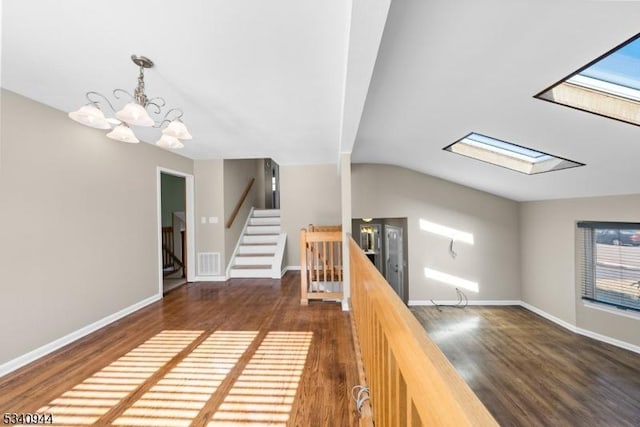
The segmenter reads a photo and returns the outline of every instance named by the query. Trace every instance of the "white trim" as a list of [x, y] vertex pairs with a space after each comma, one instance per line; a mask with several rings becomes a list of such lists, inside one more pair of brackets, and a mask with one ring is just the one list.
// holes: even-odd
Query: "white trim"
[[161, 173], [168, 174], [185, 178], [185, 210], [186, 232], [187, 260], [187, 282], [194, 282], [195, 274], [195, 206], [194, 183], [194, 175], [158, 166], [156, 170], [157, 183], [156, 188], [157, 192], [156, 196], [157, 202], [157, 237], [158, 265], [159, 295], [163, 294], [162, 254], [162, 237], [161, 233], [162, 223], [161, 196]]
[[[548, 313], [532, 305], [522, 301], [514, 300], [492, 300], [488, 301], [476, 300], [469, 300], [467, 305], [472, 306], [490, 305], [497, 306], [518, 305], [570, 331], [577, 334], [581, 335], [640, 354], [640, 346], [600, 334], [586, 329], [580, 328], [570, 323]], [[586, 307], [601, 310], [620, 315], [631, 317], [637, 320], [639, 316], [633, 315], [626, 313], [617, 313], [622, 310], [616, 310], [602, 307], [598, 304], [584, 302]], [[408, 306], [433, 306], [433, 303], [429, 300], [409, 300]], [[443, 301], [435, 301], [439, 304], [446, 305], [457, 304], [459, 301]]]
[[277, 244], [276, 245], [276, 249], [272, 263], [271, 272], [271, 278], [275, 279], [279, 279], [283, 276], [282, 271], [282, 262], [286, 244], [287, 237], [287, 233], [280, 233]]
[[640, 346], [636, 345], [623, 341], [600, 334], [595, 332], [580, 328], [576, 328], [575, 332], [579, 334], [602, 342], [622, 348], [636, 353], [640, 354]]
[[230, 272], [232, 267], [234, 263], [235, 258], [247, 229], [249, 223], [254, 211], [254, 207], [252, 206], [249, 213], [241, 232], [237, 242], [234, 250], [230, 258], [229, 264], [226, 267], [225, 271], [226, 277], [230, 277]]
[[[521, 301], [517, 300], [468, 300], [467, 305], [472, 306], [508, 306], [521, 305]], [[433, 306], [434, 304], [429, 300], [408, 300], [408, 306]], [[439, 300], [435, 301], [438, 305], [452, 305], [457, 304], [460, 302], [457, 300]]]
[[223, 282], [228, 280], [230, 278], [227, 276], [194, 276], [192, 281], [190, 282]]
[[619, 316], [627, 317], [636, 320], [640, 320], [640, 312], [633, 312], [622, 309], [617, 308], [603, 304], [599, 304], [595, 302], [587, 301], [582, 300], [584, 307], [588, 308], [602, 311]]
[[297, 265], [298, 266], [293, 265], [295, 266], [286, 266], [284, 269], [285, 272], [290, 271], [301, 271], [301, 266]]
[[110, 315], [40, 347], [5, 363], [0, 366], [0, 377], [1, 377], [30, 363], [53, 352], [110, 324], [132, 313], [158, 301], [162, 299], [162, 293], [152, 296]]
[[570, 323], [552, 315], [536, 307], [522, 301], [521, 300], [520, 305], [530, 311], [567, 329], [575, 333], [577, 333], [578, 328], [574, 325]]

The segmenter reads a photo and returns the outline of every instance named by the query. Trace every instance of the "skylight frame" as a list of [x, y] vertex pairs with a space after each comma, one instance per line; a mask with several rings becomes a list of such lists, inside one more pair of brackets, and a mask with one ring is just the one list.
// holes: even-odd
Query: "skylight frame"
[[[569, 169], [587, 165], [583, 163], [563, 157], [558, 156], [496, 138], [491, 137], [475, 132], [470, 132], [461, 138], [443, 148], [443, 150], [459, 155], [526, 175], [537, 175], [545, 173]], [[496, 154], [508, 157], [512, 161], [528, 163], [531, 167], [531, 172], [526, 172], [517, 168], [513, 167], [481, 157], [455, 151], [453, 147], [461, 143], [465, 146], [472, 146]], [[534, 172], [535, 166], [542, 163], [554, 159], [563, 162], [569, 162], [564, 167], [556, 168]], [[487, 143], [484, 144], [494, 148], [492, 149], [477, 146], [478, 141], [472, 137], [475, 136], [499, 143], [498, 146]], [[540, 154], [540, 156], [535, 157], [518, 155], [518, 152], [524, 150]], [[514, 150], [501, 149], [500, 146], [509, 146], [514, 147]], [[465, 141], [470, 141], [477, 144], [470, 144]]]
[[[640, 32], [625, 41], [615, 46], [578, 69], [547, 87], [533, 96], [533, 98], [592, 114], [636, 126], [640, 126], [640, 122], [638, 122], [588, 109], [544, 97], [554, 89], [566, 83], [598, 92], [601, 96], [610, 96], [638, 104], [638, 108], [640, 111], [640, 98], [635, 97], [640, 96], [640, 92], [630, 87], [616, 84], [586, 76], [580, 76], [580, 73], [612, 54], [630, 44], [640, 39]], [[615, 90], [610, 86], [616, 86]]]

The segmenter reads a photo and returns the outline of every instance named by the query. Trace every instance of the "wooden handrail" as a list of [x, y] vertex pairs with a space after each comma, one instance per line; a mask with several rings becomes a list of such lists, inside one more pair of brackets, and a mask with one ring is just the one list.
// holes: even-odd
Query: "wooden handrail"
[[352, 315], [355, 321], [357, 336], [360, 345], [375, 425], [386, 426], [499, 426], [495, 420], [440, 350], [428, 337], [424, 329], [369, 260], [354, 240], [350, 238], [350, 276]]
[[307, 305], [310, 299], [342, 299], [343, 295], [342, 237], [342, 232], [333, 226], [321, 227], [310, 226], [310, 230], [323, 229], [333, 231], [309, 231], [303, 228], [300, 233], [301, 294], [301, 305]]
[[252, 178], [248, 184], [242, 195], [239, 200], [234, 209], [229, 219], [226, 224], [226, 228], [231, 228], [232, 225], [241, 208], [242, 205], [246, 199], [255, 181], [255, 178]]

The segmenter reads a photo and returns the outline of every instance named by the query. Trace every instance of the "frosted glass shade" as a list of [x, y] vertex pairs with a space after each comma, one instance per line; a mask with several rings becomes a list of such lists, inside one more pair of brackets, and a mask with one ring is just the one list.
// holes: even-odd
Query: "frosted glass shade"
[[182, 121], [178, 120], [174, 120], [162, 131], [163, 135], [167, 135], [173, 137], [184, 140], [188, 140], [192, 139], [192, 135], [191, 135]]
[[161, 138], [155, 144], [163, 148], [172, 149], [176, 149], [183, 148], [184, 146], [178, 139], [174, 137], [169, 135], [163, 134]]
[[101, 110], [100, 110], [93, 105], [84, 105], [78, 110], [67, 114], [73, 120], [84, 125], [94, 128], [101, 129], [110, 129], [111, 127]]
[[133, 102], [126, 104], [124, 108], [116, 113], [116, 117], [120, 120], [129, 124], [134, 125], [148, 127], [153, 126], [154, 122], [151, 118], [147, 112], [144, 107], [139, 104]]
[[106, 135], [108, 138], [123, 142], [130, 143], [139, 143], [139, 141], [136, 137], [131, 129], [125, 124], [120, 124], [109, 133]]

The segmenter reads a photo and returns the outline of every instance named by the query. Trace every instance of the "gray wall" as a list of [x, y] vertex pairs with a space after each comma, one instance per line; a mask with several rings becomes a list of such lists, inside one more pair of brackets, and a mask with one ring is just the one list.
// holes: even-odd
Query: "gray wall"
[[323, 225], [341, 225], [340, 178], [335, 164], [327, 165], [304, 165], [300, 166], [280, 165], [280, 188], [281, 218], [283, 231], [288, 234], [284, 262], [285, 266], [300, 267], [300, 249], [299, 240], [300, 230], [310, 224]]
[[172, 217], [174, 212], [185, 212], [185, 178], [163, 173], [161, 175], [161, 196], [162, 202], [161, 207], [162, 225], [163, 227], [172, 226]]
[[159, 293], [158, 233], [157, 222], [157, 166], [192, 174], [193, 161], [145, 143], [131, 145], [107, 139], [104, 131], [85, 127], [70, 120], [64, 113], [3, 89], [0, 141], [0, 224], [0, 272], [0, 301], [4, 302], [0, 315], [0, 364], [15, 358]]
[[640, 345], [640, 335], [637, 320], [605, 312], [584, 306], [580, 297], [580, 292], [576, 282], [575, 255], [576, 222], [580, 220], [636, 222], [640, 222], [640, 195], [618, 196], [570, 199], [521, 203], [522, 295], [523, 301], [575, 326], [636, 345]]
[[[470, 300], [520, 300], [519, 216], [518, 204], [513, 201], [395, 166], [360, 164], [353, 164], [352, 169], [352, 213], [355, 218], [369, 217], [376, 218], [406, 217], [408, 221], [408, 231], [409, 273], [409, 300], [453, 300], [457, 298], [454, 287], [425, 278], [423, 269], [427, 267], [466, 279], [479, 282], [479, 293], [465, 292]], [[458, 254], [454, 260], [449, 253], [449, 239], [421, 230], [419, 224], [420, 218], [425, 220], [474, 234], [475, 242], [473, 246], [460, 243], [455, 243], [455, 249]]]
[[248, 160], [224, 160], [223, 168], [224, 196], [224, 224], [229, 220], [235, 208], [251, 179], [255, 178], [256, 182], [252, 186], [247, 198], [243, 203], [231, 228], [225, 228], [225, 266], [228, 265], [232, 255], [252, 207], [258, 208], [264, 205], [264, 193], [259, 192], [260, 187], [264, 188], [264, 173], [258, 173], [260, 161], [256, 159], [250, 159]]

